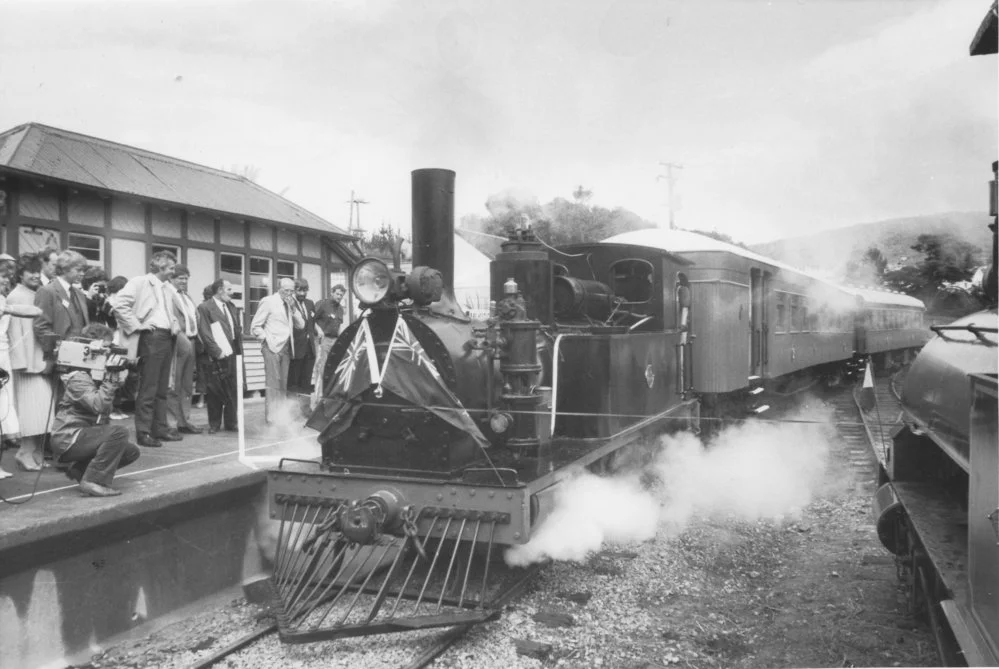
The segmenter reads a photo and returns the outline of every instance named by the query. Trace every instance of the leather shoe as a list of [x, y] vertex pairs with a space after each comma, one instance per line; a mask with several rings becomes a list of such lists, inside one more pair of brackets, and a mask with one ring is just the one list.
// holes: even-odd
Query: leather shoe
[[217, 427], [209, 426], [208, 430], [208, 434], [216, 434], [219, 430], [221, 428]]
[[155, 435], [155, 438], [161, 441], [166, 442], [181, 441], [182, 437], [177, 430], [169, 430], [168, 433]]
[[121, 494], [121, 491], [94, 483], [87, 481], [81, 481], [79, 484], [79, 489], [84, 495], [98, 497], [104, 497], [117, 496]]
[[137, 444], [141, 446], [152, 447], [161, 447], [163, 443], [146, 432], [141, 432], [137, 434]]
[[179, 427], [177, 431], [180, 433], [193, 435], [200, 434], [204, 431], [200, 428], [192, 426], [182, 426], [184, 427]]
[[234, 432], [238, 431], [238, 428], [234, 426], [226, 426], [223, 430], [230, 432]]

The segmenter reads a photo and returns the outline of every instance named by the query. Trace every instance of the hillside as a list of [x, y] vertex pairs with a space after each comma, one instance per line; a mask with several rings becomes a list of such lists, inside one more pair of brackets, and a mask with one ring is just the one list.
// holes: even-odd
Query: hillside
[[889, 267], [916, 262], [920, 254], [910, 249], [920, 234], [940, 234], [947, 233], [972, 244], [981, 251], [980, 262], [984, 264], [991, 241], [991, 233], [987, 226], [991, 219], [986, 213], [953, 212], [949, 213], [894, 219], [854, 225], [842, 228], [752, 245], [751, 250], [804, 269], [817, 270], [835, 275], [840, 273], [849, 261], [859, 259], [869, 247], [877, 247], [888, 261]]

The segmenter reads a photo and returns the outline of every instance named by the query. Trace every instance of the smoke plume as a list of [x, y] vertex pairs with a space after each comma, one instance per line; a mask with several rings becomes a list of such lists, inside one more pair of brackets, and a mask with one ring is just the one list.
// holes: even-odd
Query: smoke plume
[[829, 409], [812, 409], [801, 412], [782, 423], [752, 421], [723, 431], [707, 447], [690, 432], [661, 438], [661, 452], [643, 472], [631, 472], [604, 478], [587, 472], [563, 484], [556, 496], [555, 508], [527, 544], [510, 548], [504, 556], [509, 565], [522, 566], [546, 559], [581, 561], [605, 544], [647, 540], [662, 532], [671, 537], [681, 533], [693, 518], [729, 517], [749, 521], [766, 519], [778, 521], [796, 517], [812, 499], [822, 481], [834, 433]]

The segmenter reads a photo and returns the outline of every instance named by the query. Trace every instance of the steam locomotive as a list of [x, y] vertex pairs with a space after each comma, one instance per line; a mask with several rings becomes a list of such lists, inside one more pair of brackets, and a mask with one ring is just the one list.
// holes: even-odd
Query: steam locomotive
[[[946, 665], [999, 666], [999, 444], [997, 390], [999, 351], [997, 347], [997, 248], [997, 164], [993, 162], [989, 209], [993, 219], [992, 263], [983, 285], [992, 308], [933, 329], [937, 335], [924, 347], [908, 371], [901, 394], [905, 425], [894, 433], [892, 444], [879, 468], [880, 485], [874, 503], [879, 536], [885, 547], [895, 555], [899, 570], [907, 585], [913, 607], [926, 615], [935, 634], [941, 658]], [[997, 6], [994, 2], [971, 44], [972, 56], [997, 53]]]
[[527, 225], [514, 229], [491, 265], [492, 316], [483, 323], [469, 319], [453, 297], [454, 171], [429, 168], [412, 172], [414, 271], [406, 274], [375, 259], [361, 260], [352, 273], [351, 286], [364, 311], [334, 342], [324, 370], [323, 397], [307, 424], [318, 432], [323, 456], [317, 461], [284, 459], [269, 475], [270, 514], [281, 522], [273, 577], [282, 639], [293, 642], [477, 622], [495, 615], [496, 584], [489, 569], [503, 548], [528, 542], [552, 510], [558, 486], [584, 468], [600, 469], [644, 453], [664, 431], [695, 430], [734, 413], [767, 411], [768, 400], [824, 381], [833, 384], [855, 370], [861, 355], [901, 356], [923, 344], [923, 304], [905, 296], [844, 288], [740, 248], [676, 230], [630, 232], [601, 242], [551, 249], [537, 240]]

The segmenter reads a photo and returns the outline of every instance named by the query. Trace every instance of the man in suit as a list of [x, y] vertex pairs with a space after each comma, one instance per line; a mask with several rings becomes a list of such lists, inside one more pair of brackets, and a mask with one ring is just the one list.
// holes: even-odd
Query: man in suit
[[171, 294], [166, 283], [173, 271], [177, 259], [171, 252], [161, 251], [153, 254], [149, 264], [149, 273], [131, 279], [115, 296], [114, 309], [121, 331], [131, 340], [138, 339], [136, 351], [140, 360], [138, 385], [135, 406], [135, 425], [138, 445], [159, 448], [163, 441], [178, 441], [182, 438], [176, 430], [171, 430], [167, 421], [167, 399], [176, 337], [181, 329], [172, 306]]
[[260, 341], [264, 361], [266, 389], [265, 412], [265, 420], [269, 425], [276, 417], [278, 408], [286, 405], [287, 393], [288, 372], [291, 360], [294, 356], [294, 342], [292, 334], [294, 328], [305, 328], [305, 322], [295, 303], [294, 292], [294, 282], [288, 278], [281, 278], [279, 286], [279, 291], [261, 299], [251, 324], [251, 334]]
[[231, 302], [232, 284], [220, 278], [204, 290], [207, 297], [197, 308], [197, 326], [202, 348], [200, 359], [200, 370], [206, 385], [209, 434], [217, 433], [223, 424], [226, 431], [237, 431], [237, 417], [236, 406], [237, 392], [236, 381], [237, 377], [236, 358], [241, 352], [240, 338], [241, 332], [238, 315]]
[[307, 296], [309, 288], [308, 281], [302, 277], [294, 281], [295, 300], [294, 304], [304, 321], [304, 328], [293, 328], [294, 355], [290, 361], [287, 386], [290, 392], [306, 395], [312, 393], [312, 374], [316, 356], [315, 304]]
[[176, 320], [182, 327], [177, 336], [173, 364], [173, 382], [168, 391], [167, 413], [171, 429], [176, 429], [178, 433], [189, 434], [200, 434], [203, 430], [191, 424], [190, 417], [194, 380], [194, 368], [200, 343], [198, 336], [197, 306], [188, 294], [189, 270], [185, 265], [176, 264], [169, 282], [168, 287], [172, 297], [172, 306]]
[[73, 285], [79, 282], [88, 266], [87, 260], [79, 253], [67, 250], [59, 253], [55, 261], [53, 279], [47, 284], [38, 289], [35, 295], [34, 304], [41, 309], [42, 313], [33, 324], [36, 339], [40, 345], [49, 369], [54, 365], [56, 347], [61, 340], [79, 335], [88, 322], [86, 296]]

